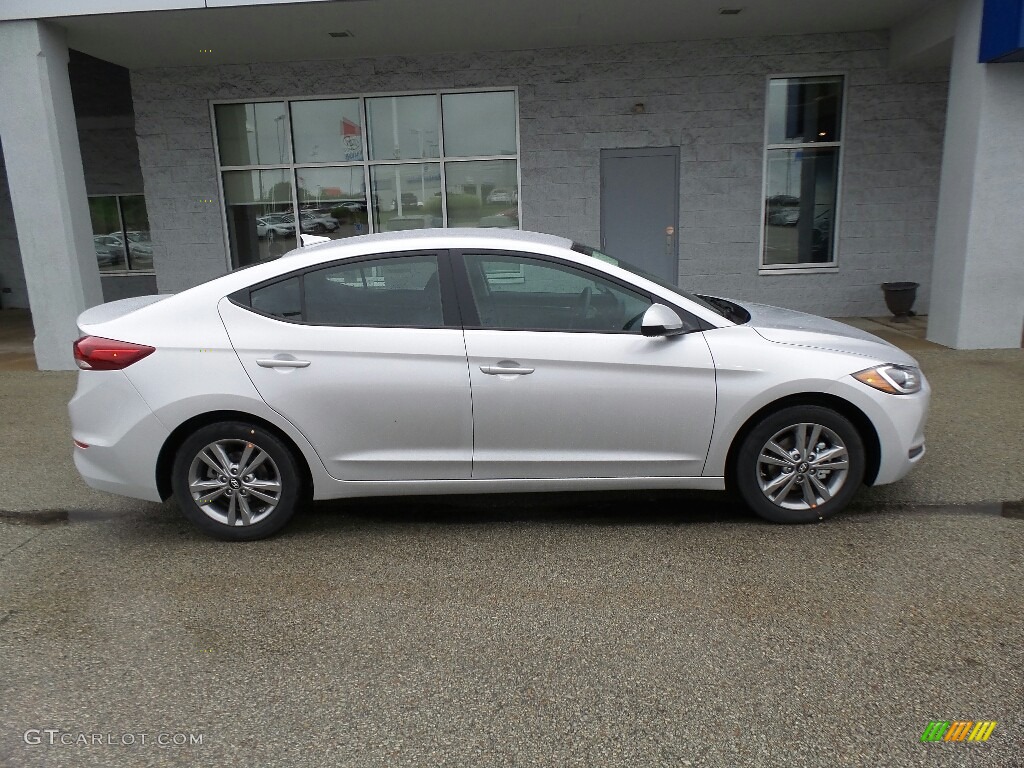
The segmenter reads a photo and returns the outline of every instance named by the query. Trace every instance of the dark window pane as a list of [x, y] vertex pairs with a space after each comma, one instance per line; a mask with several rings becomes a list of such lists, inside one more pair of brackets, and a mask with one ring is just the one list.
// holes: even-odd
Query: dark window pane
[[215, 106], [215, 113], [220, 161], [223, 166], [270, 165], [289, 162], [288, 129], [284, 102], [279, 102], [244, 104], [220, 104]]
[[514, 93], [510, 91], [500, 92], [447, 94], [442, 96], [445, 153], [447, 157], [461, 156], [516, 155], [516, 114]]
[[295, 161], [299, 163], [316, 163], [361, 161], [363, 157], [362, 141], [363, 133], [360, 103], [358, 99], [320, 100], [291, 103], [292, 127]]
[[128, 247], [128, 267], [132, 270], [153, 270], [153, 253], [148, 216], [144, 195], [127, 195], [120, 197], [122, 216]]
[[123, 271], [125, 267], [125, 249], [123, 239], [123, 233], [116, 196], [89, 197], [89, 206], [93, 235], [93, 245], [100, 271]]
[[768, 99], [768, 144], [831, 142], [840, 141], [843, 77], [806, 77], [802, 78], [778, 78], [770, 81]]
[[468, 254], [465, 258], [473, 294], [482, 327], [513, 330], [546, 330], [559, 331], [640, 332], [640, 318], [651, 303], [646, 297], [590, 273], [567, 266], [526, 257], [499, 255]]
[[305, 279], [306, 318], [307, 322], [335, 325], [402, 326], [413, 327], [441, 327], [443, 322], [437, 260], [432, 254], [374, 260], [330, 267], [306, 274]]
[[276, 258], [297, 246], [293, 211], [291, 178], [289, 172], [283, 170], [237, 171], [225, 172], [223, 181], [232, 262], [236, 267]]
[[796, 150], [776, 149], [768, 151], [767, 174], [767, 194], [765, 212], [764, 265], [820, 263], [833, 262], [833, 222], [836, 206], [838, 149], [834, 148]]
[[287, 319], [298, 320], [301, 315], [299, 277], [293, 277], [253, 291], [250, 299], [252, 308], [263, 313]]

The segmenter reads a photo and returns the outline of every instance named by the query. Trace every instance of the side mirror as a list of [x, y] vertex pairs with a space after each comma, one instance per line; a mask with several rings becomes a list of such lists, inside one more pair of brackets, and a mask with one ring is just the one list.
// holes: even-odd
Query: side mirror
[[664, 305], [656, 303], [650, 306], [643, 315], [641, 323], [641, 333], [647, 337], [663, 337], [679, 335], [687, 332], [682, 320], [675, 311]]

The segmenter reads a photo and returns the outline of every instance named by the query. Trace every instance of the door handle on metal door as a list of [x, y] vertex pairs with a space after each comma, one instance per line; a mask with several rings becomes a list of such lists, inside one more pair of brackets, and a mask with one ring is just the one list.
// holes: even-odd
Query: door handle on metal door
[[258, 366], [265, 368], [304, 368], [310, 365], [310, 361], [294, 359], [286, 359], [273, 358], [269, 359], [257, 359], [256, 362]]
[[492, 375], [525, 375], [532, 374], [535, 370], [534, 368], [522, 367], [516, 365], [500, 364], [492, 366], [480, 366], [480, 370], [485, 374]]

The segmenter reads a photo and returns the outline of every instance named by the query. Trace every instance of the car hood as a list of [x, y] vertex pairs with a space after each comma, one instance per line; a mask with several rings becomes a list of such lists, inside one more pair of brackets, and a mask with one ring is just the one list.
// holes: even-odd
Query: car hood
[[735, 302], [749, 313], [751, 317], [747, 325], [768, 341], [775, 343], [814, 348], [851, 354], [896, 364], [917, 365], [913, 357], [894, 345], [866, 331], [827, 318], [778, 307], [753, 303]]

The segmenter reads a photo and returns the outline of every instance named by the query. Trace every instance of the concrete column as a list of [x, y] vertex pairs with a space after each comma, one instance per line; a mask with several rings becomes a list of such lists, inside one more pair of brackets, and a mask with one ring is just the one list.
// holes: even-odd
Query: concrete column
[[76, 317], [84, 309], [102, 302], [102, 292], [94, 249], [83, 170], [68, 72], [68, 50], [62, 29], [54, 25], [37, 21], [0, 21], [0, 135], [35, 332], [34, 346], [38, 367], [43, 370], [75, 369], [70, 345], [77, 336]]
[[928, 339], [946, 346], [965, 349], [1021, 347], [1024, 330], [1024, 131], [1024, 64], [978, 64], [983, 0], [964, 0], [959, 12], [953, 53], [932, 281]]

